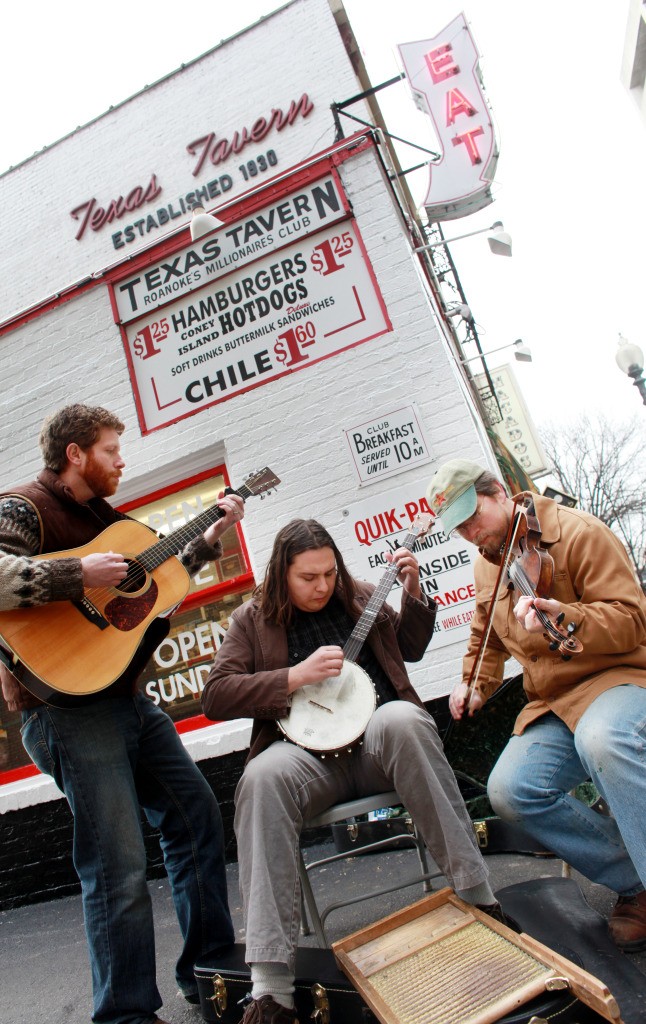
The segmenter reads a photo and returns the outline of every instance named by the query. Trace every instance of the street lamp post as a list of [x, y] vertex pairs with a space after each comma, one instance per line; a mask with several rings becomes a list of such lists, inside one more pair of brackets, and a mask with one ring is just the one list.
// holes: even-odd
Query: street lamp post
[[643, 402], [646, 406], [646, 382], [642, 375], [644, 368], [644, 356], [642, 350], [636, 345], [631, 343], [620, 334], [619, 339], [618, 346], [615, 356], [617, 364], [622, 371], [631, 377], [641, 396]]

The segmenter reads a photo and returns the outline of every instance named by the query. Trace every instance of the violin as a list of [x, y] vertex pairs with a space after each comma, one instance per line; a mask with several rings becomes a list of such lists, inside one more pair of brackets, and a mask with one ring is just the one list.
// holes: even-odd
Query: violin
[[[464, 707], [469, 708], [472, 694], [478, 678], [493, 621], [493, 615], [503, 579], [507, 578], [509, 586], [518, 591], [522, 596], [548, 598], [551, 590], [554, 574], [554, 564], [552, 556], [541, 545], [541, 528], [535, 513], [533, 501], [530, 495], [524, 495], [514, 500], [515, 511], [511, 518], [507, 535], [503, 548], [500, 567], [478, 652], [470, 673]], [[576, 626], [572, 621], [564, 631], [561, 627], [565, 616], [562, 612], [555, 622], [533, 604], [532, 607], [545, 630], [544, 637], [548, 642], [550, 651], [559, 651], [564, 661], [582, 652], [584, 646], [573, 636]]]
[[[517, 506], [515, 528], [512, 532], [512, 540], [508, 555], [507, 572], [514, 589], [523, 596], [547, 598], [550, 594], [554, 575], [554, 560], [546, 549], [540, 546], [541, 530], [531, 497], [527, 496]], [[573, 622], [569, 623], [565, 632], [561, 627], [565, 615], [562, 611], [555, 622], [532, 604], [538, 619], [545, 630], [544, 637], [548, 641], [550, 650], [560, 652], [563, 660], [569, 660], [572, 656], [582, 652], [584, 646], [573, 636], [576, 626]]]

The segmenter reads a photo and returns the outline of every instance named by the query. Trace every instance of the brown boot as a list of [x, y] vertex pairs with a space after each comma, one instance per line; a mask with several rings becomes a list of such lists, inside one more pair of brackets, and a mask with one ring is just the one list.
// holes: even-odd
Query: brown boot
[[634, 896], [619, 896], [609, 922], [609, 931], [612, 939], [620, 949], [628, 951], [637, 951], [646, 948], [646, 891], [643, 891]]
[[245, 1011], [240, 1024], [299, 1024], [295, 1009], [289, 1009], [276, 1002], [271, 995], [266, 995], [250, 1002]]

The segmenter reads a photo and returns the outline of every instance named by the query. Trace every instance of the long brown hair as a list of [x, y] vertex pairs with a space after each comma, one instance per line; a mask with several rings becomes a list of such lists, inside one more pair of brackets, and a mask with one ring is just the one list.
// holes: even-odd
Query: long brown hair
[[328, 547], [334, 552], [337, 574], [335, 594], [342, 602], [347, 612], [352, 614], [356, 592], [355, 582], [345, 567], [342, 555], [328, 531], [316, 520], [295, 519], [282, 528], [276, 535], [263, 583], [254, 592], [259, 600], [263, 617], [279, 626], [288, 626], [291, 620], [293, 608], [289, 597], [287, 581], [287, 571], [297, 555], [310, 550], [317, 550]]

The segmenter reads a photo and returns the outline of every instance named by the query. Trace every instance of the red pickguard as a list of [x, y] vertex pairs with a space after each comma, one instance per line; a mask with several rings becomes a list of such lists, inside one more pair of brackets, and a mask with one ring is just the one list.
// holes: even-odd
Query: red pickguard
[[158, 589], [154, 579], [150, 578], [148, 589], [144, 593], [132, 597], [126, 596], [119, 596], [108, 602], [104, 609], [103, 615], [116, 629], [126, 632], [138, 626], [146, 617], [154, 606], [157, 599]]

